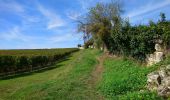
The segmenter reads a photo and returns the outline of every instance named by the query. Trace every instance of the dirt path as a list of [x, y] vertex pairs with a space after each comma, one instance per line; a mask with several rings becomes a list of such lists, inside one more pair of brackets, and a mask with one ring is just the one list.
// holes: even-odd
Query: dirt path
[[[89, 80], [88, 81], [89, 87], [92, 88], [96, 88], [97, 83], [102, 80], [102, 74], [104, 70], [103, 64], [104, 60], [104, 59], [108, 56], [104, 54], [101, 56], [96, 58], [98, 61], [99, 62], [94, 69], [91, 74], [91, 76]], [[100, 98], [97, 100], [104, 100], [104, 98], [100, 93], [96, 93], [96, 97], [97, 96]]]
[[103, 55], [97, 58], [97, 59], [99, 63], [100, 64], [97, 64], [91, 75], [92, 75], [91, 81], [92, 85], [96, 85], [102, 78], [102, 74], [104, 70], [103, 66], [103, 62], [105, 58], [105, 55]]

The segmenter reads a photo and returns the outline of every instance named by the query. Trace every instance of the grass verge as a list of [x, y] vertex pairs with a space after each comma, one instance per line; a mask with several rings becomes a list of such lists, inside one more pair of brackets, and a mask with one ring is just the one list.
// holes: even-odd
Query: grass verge
[[106, 98], [113, 100], [161, 100], [162, 98], [156, 95], [158, 94], [154, 93], [147, 91], [146, 87], [147, 74], [155, 70], [156, 70], [157, 67], [153, 67], [155, 66], [149, 68], [141, 66], [137, 64], [130, 60], [126, 60], [119, 58], [107, 58], [104, 62], [104, 68], [105, 70], [103, 75], [103, 79], [100, 83], [99, 86], [99, 90], [104, 94]]

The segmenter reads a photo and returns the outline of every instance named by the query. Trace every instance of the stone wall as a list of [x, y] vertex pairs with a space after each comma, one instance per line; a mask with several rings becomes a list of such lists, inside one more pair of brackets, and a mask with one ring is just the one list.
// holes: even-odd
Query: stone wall
[[155, 49], [156, 51], [152, 54], [147, 55], [147, 65], [150, 66], [159, 62], [163, 60], [164, 53], [162, 48], [161, 44], [157, 43], [156, 45], [155, 43]]
[[147, 88], [151, 91], [157, 91], [158, 95], [165, 97], [170, 97], [170, 65], [166, 66], [165, 68], [161, 68], [157, 71], [151, 73], [147, 75]]

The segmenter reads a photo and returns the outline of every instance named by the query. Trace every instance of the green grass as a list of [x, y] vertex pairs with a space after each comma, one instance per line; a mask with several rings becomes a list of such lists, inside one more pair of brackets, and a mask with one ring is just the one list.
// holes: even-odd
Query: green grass
[[139, 65], [130, 60], [124, 60], [120, 58], [114, 59], [116, 58], [109, 58], [105, 60], [104, 64], [104, 68], [105, 70], [103, 75], [103, 79], [99, 85], [99, 90], [104, 94], [107, 99], [118, 100], [118, 99], [123, 100], [161, 100], [162, 98], [158, 96], [156, 95], [158, 94], [147, 91], [146, 87], [146, 82], [147, 78], [146, 75], [156, 69], [156, 67], [153, 67], [147, 68]]
[[148, 68], [140, 65], [131, 60], [124, 59], [120, 58], [106, 58], [104, 61], [104, 71], [101, 80], [95, 86], [88, 81], [92, 79], [92, 73], [98, 62], [95, 57], [99, 57], [101, 54], [98, 50], [93, 50], [87, 49], [89, 50], [82, 50], [77, 52], [73, 54], [68, 58], [61, 62], [53, 66], [50, 66], [54, 68], [49, 70], [31, 73], [27, 75], [19, 76], [9, 79], [4, 80], [0, 80], [0, 100], [58, 100], [100, 100], [104, 95], [105, 99], [114, 100], [159, 100], [163, 99], [153, 92], [147, 91], [146, 87], [146, 79], [147, 81], [146, 75], [160, 67], [160, 66], [170, 64], [169, 57], [162, 62], [154, 66]]
[[88, 80], [92, 71], [97, 63], [96, 56], [100, 54], [98, 51], [94, 50], [83, 50], [85, 51], [80, 51], [73, 54], [72, 57], [67, 60], [57, 64], [55, 69], [48, 70], [43, 72], [36, 73], [32, 73], [31, 75], [24, 76], [6, 80], [0, 80], [0, 99], [7, 100], [43, 100], [41, 99], [48, 100], [75, 100], [80, 100], [84, 99], [87, 100], [92, 100], [97, 99], [99, 94], [96, 91], [95, 87], [91, 88], [88, 83]]

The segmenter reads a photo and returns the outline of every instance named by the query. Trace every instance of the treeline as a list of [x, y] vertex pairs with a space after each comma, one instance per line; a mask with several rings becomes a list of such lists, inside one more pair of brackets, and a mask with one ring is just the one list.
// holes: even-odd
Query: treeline
[[161, 39], [163, 45], [165, 49], [169, 48], [170, 42], [170, 21], [166, 20], [166, 17], [164, 13], [160, 13], [160, 18], [161, 19], [156, 22], [150, 21], [149, 24], [145, 25], [136, 25], [132, 26], [129, 21], [127, 17], [127, 19], [121, 17], [122, 12], [121, 5], [117, 2], [113, 2], [111, 3], [106, 4], [100, 3], [98, 4], [94, 7], [90, 8], [89, 12], [78, 21], [78, 31], [84, 33], [84, 37], [85, 47], [88, 47], [89, 45], [93, 45], [97, 48], [101, 48], [102, 47], [104, 51], [109, 51], [110, 53], [133, 57], [139, 60], [144, 61], [146, 57], [146, 55], [154, 52], [155, 51], [154, 47], [156, 42]]
[[[0, 53], [0, 75], [1, 77], [4, 76], [19, 73], [32, 71], [44, 68], [45, 67], [49, 67], [49, 65], [53, 64], [57, 61], [65, 57], [74, 52], [78, 51], [78, 49], [76, 48], [69, 48], [67, 49], [61, 49], [37, 50], [1, 50]], [[14, 55], [9, 55], [12, 54]]]

